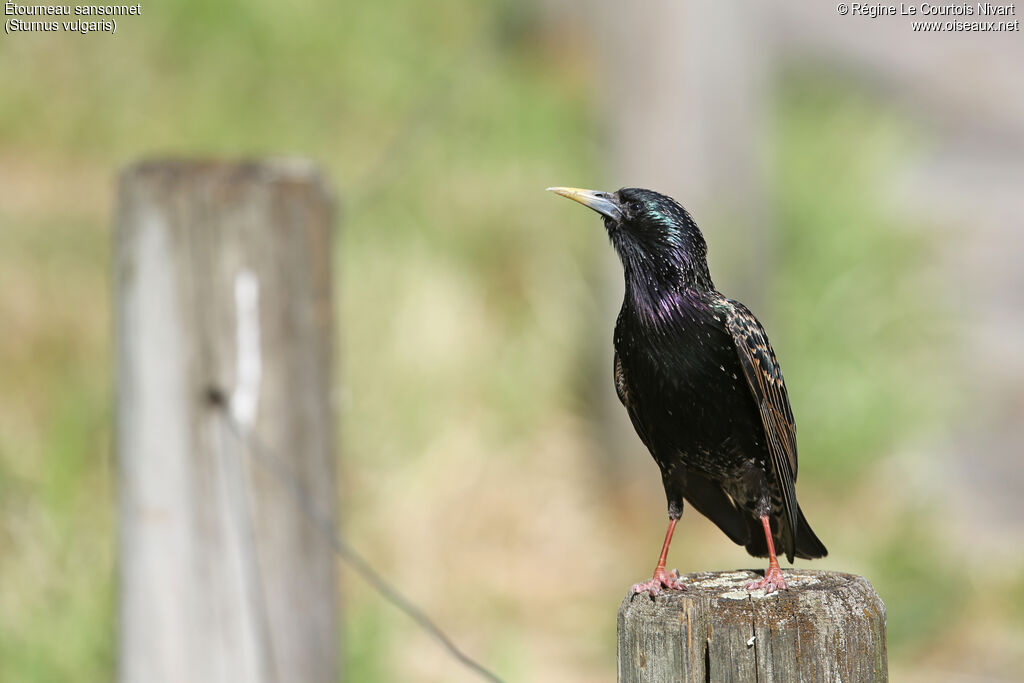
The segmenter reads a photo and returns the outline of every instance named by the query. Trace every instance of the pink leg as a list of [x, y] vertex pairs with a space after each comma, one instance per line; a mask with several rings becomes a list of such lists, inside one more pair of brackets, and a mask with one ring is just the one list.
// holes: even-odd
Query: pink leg
[[668, 528], [659, 559], [651, 580], [636, 584], [632, 587], [633, 593], [648, 592], [652, 597], [661, 592], [664, 587], [670, 590], [685, 590], [686, 587], [679, 578], [678, 571], [674, 570], [670, 573], [665, 569], [669, 547], [678, 519], [670, 519]]
[[746, 590], [751, 592], [763, 588], [766, 595], [778, 590], [788, 590], [788, 587], [784, 579], [777, 559], [768, 516], [761, 516], [761, 520], [767, 540], [767, 545], [769, 553], [769, 566], [765, 573], [764, 578], [758, 581], [754, 581], [747, 584]]

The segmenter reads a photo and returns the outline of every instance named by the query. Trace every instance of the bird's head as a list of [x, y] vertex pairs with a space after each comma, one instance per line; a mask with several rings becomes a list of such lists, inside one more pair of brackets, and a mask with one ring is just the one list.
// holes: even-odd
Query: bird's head
[[646, 279], [656, 275], [659, 280], [667, 279], [685, 287], [713, 289], [706, 261], [707, 245], [699, 229], [688, 212], [674, 199], [654, 191], [640, 188], [623, 188], [615, 192], [606, 192], [565, 187], [553, 187], [548, 190], [578, 202], [602, 215], [609, 236], [622, 261], [628, 277], [635, 274]]

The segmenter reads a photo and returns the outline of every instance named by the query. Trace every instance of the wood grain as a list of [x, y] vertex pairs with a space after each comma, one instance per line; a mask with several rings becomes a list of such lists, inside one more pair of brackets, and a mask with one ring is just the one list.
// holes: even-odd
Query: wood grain
[[701, 683], [708, 681], [811, 681], [874, 682], [887, 680], [887, 665], [884, 605], [867, 580], [850, 574], [802, 569], [783, 571], [791, 589], [766, 596], [760, 592], [748, 593], [743, 585], [760, 575], [752, 571], [711, 572], [686, 575], [688, 591], [665, 593], [653, 600], [648, 594], [627, 594], [618, 613], [618, 680], [623, 683], [674, 681]]
[[[296, 504], [294, 489], [257, 463], [251, 451], [258, 446], [283, 462], [309, 495], [311, 505], [332, 525], [336, 506], [331, 383], [331, 231], [333, 203], [316, 169], [304, 161], [238, 162], [157, 161], [131, 166], [121, 176], [116, 248], [117, 362], [117, 445], [120, 480], [120, 543], [119, 678], [122, 682], [221, 681], [336, 681], [338, 642], [335, 563], [332, 550]], [[238, 408], [241, 432], [227, 421], [225, 408]], [[210, 401], [211, 389], [222, 393], [229, 404], [217, 405]], [[248, 412], [236, 405], [247, 381]], [[249, 303], [240, 302], [239, 288], [246, 290]]]

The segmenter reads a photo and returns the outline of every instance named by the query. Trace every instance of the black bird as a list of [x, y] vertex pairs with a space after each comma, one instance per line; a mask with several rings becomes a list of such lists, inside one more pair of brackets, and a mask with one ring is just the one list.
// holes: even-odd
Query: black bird
[[685, 588], [676, 571], [666, 572], [666, 558], [674, 530], [686, 500], [753, 556], [770, 558], [763, 580], [748, 583], [747, 590], [763, 588], [766, 594], [787, 587], [776, 557], [776, 546], [791, 560], [824, 557], [828, 552], [805, 520], [796, 499], [797, 453], [794, 420], [781, 370], [762, 325], [744, 305], [717, 292], [708, 271], [706, 242], [690, 214], [674, 199], [650, 190], [627, 187], [611, 193], [556, 186], [548, 189], [601, 213], [610, 239], [623, 264], [626, 294], [614, 330], [614, 379], [616, 389], [637, 433], [660, 467], [668, 504], [669, 525], [652, 580], [634, 585], [634, 592]]

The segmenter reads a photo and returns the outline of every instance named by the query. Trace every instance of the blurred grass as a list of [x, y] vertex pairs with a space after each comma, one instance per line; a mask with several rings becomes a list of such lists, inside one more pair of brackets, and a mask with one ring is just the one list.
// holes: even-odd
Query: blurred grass
[[[554, 183], [600, 186], [604, 180], [586, 46], [544, 25], [531, 5], [450, 0], [418, 6], [391, 0], [359, 6], [186, 0], [120, 23], [117, 38], [28, 35], [0, 41], [0, 315], [6, 331], [0, 343], [0, 681], [110, 680], [114, 659], [114, 492], [110, 438], [111, 321], [109, 267], [112, 178], [119, 166], [140, 156], [299, 154], [318, 160], [338, 187], [342, 216], [337, 256], [343, 501], [352, 538], [467, 648], [515, 680], [607, 679], [614, 667], [614, 611], [620, 592], [642, 570], [661, 533], [661, 495], [652, 465], [650, 487], [611, 502], [604, 496], [577, 382], [594, 334], [610, 335], [611, 321], [598, 320], [596, 258], [608, 247], [590, 215], [562, 209], [540, 190]], [[774, 186], [779, 242], [771, 296], [779, 302], [771, 332], [784, 366], [800, 426], [801, 498], [833, 553], [827, 566], [867, 574], [888, 602], [893, 669], [906, 670], [944, 645], [964, 623], [1021, 624], [970, 590], [955, 600], [935, 601], [933, 585], [956, 581], [925, 505], [908, 506], [887, 482], [887, 461], [916, 435], [932, 433], [949, 407], [940, 306], [928, 297], [928, 242], [885, 193], [886, 180], [922, 144], [899, 113], [828, 73], [800, 72], [778, 91]], [[350, 680], [454, 680], [466, 675], [354, 577], [346, 576], [346, 671]], [[750, 563], [705, 523], [689, 515], [687, 558], [697, 568]], [[551, 576], [577, 576], [570, 586], [551, 581]]]
[[893, 179], [927, 144], [906, 119], [852, 84], [838, 84], [824, 73], [797, 72], [779, 93], [776, 184], [779, 232], [778, 265], [772, 294], [779, 304], [781, 343], [787, 345], [786, 371], [799, 421], [800, 450], [811, 455], [801, 461], [802, 474], [838, 485], [865, 471], [870, 464], [944, 415], [952, 405], [943, 359], [950, 351], [949, 324], [925, 266], [935, 259], [926, 229], [903, 214], [889, 191]]
[[867, 575], [886, 603], [890, 660], [896, 672], [914, 652], [928, 651], [927, 644], [941, 638], [969, 598], [960, 590], [937, 599], [933, 587], [957, 584], [958, 568], [950, 563], [941, 530], [933, 521], [942, 503], [918, 500], [913, 485], [904, 487], [892, 478], [904, 474], [888, 464], [906, 450], [942, 437], [945, 422], [959, 407], [949, 363], [957, 334], [941, 301], [938, 274], [928, 266], [936, 261], [933, 227], [919, 224], [902, 210], [891, 189], [902, 171], [928, 148], [928, 141], [905, 116], [853, 82], [838, 83], [825, 72], [797, 68], [777, 94], [776, 191], [780, 242], [776, 247], [779, 263], [772, 289], [781, 326], [777, 339], [798, 424], [802, 490], [828, 501], [825, 511], [834, 541], [828, 543], [834, 559], [862, 565], [854, 570]]

